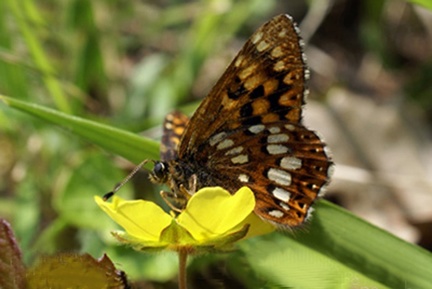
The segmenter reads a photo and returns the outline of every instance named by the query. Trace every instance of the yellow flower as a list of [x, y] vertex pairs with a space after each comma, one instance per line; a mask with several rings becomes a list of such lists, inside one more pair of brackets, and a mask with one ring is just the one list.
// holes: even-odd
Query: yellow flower
[[124, 228], [125, 232], [113, 232], [114, 236], [122, 242], [132, 245], [135, 249], [142, 250], [167, 249], [176, 251], [185, 250], [192, 252], [203, 250], [224, 249], [229, 248], [235, 241], [271, 232], [275, 230], [273, 226], [263, 221], [253, 213], [255, 199], [252, 191], [245, 186], [232, 195], [227, 191], [219, 187], [208, 187], [200, 190], [190, 198], [185, 209], [177, 216], [170, 215], [154, 203], [143, 200], [127, 201], [115, 196], [111, 203], [105, 202], [100, 197], [96, 196], [95, 201], [114, 221]]

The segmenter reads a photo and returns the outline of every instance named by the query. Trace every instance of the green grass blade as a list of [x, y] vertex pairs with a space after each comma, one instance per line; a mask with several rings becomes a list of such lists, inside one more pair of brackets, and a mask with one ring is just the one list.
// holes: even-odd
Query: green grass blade
[[345, 210], [322, 199], [316, 206], [316, 210], [311, 223], [304, 228], [294, 232], [294, 236], [283, 236], [276, 234], [257, 239], [253, 239], [243, 245], [243, 249], [252, 266], [257, 273], [279, 284], [296, 288], [364, 288], [410, 288], [432, 288], [432, 254], [424, 249], [406, 242], [364, 221]]
[[27, 19], [31, 16], [34, 18], [39, 12], [30, 5], [27, 1], [25, 9], [21, 6], [25, 5], [20, 1], [12, 0], [8, 0], [9, 7], [20, 29], [29, 51], [31, 54], [36, 67], [43, 73], [43, 79], [45, 86], [59, 109], [65, 112], [69, 113], [72, 111], [68, 103], [60, 83], [54, 74], [53, 69], [43, 48], [41, 43], [37, 37], [33, 27], [28, 23]]
[[70, 115], [51, 109], [38, 105], [29, 103], [8, 97], [0, 95], [0, 99], [9, 106], [63, 127], [75, 134], [80, 136], [100, 146], [108, 151], [121, 156], [135, 163], [139, 162], [146, 158], [151, 159], [157, 159], [159, 155], [159, 148], [157, 142], [137, 135], [133, 133], [122, 130], [102, 124]]
[[430, 0], [410, 0], [409, 2], [420, 5], [430, 10], [432, 10], [432, 1]]

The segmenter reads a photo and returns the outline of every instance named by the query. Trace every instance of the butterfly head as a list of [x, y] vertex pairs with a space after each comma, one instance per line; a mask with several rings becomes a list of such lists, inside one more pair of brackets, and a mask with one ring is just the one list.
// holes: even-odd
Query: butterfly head
[[168, 167], [167, 163], [159, 161], [156, 161], [155, 160], [153, 169], [150, 174], [150, 178], [153, 182], [158, 183], [164, 183], [167, 181], [168, 175]]

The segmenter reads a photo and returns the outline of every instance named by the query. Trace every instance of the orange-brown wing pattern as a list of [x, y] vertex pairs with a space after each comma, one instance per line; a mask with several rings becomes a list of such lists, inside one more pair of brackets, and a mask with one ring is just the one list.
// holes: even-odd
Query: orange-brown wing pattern
[[[305, 81], [309, 73], [306, 67], [302, 50], [302, 43], [295, 26], [288, 15], [279, 15], [259, 28], [246, 43], [209, 94], [203, 101], [191, 119], [191, 124], [186, 130], [180, 145], [179, 152], [180, 157], [184, 154], [194, 154], [198, 147], [205, 142], [215, 133], [230, 129], [234, 129], [243, 125], [268, 124], [282, 120], [297, 124], [301, 119], [301, 112], [304, 101], [305, 87]], [[205, 124], [205, 127], [200, 127], [200, 124]]]
[[243, 186], [249, 186], [255, 194], [256, 199], [255, 214], [281, 228], [290, 228], [303, 224], [310, 214], [313, 203], [323, 192], [329, 181], [332, 169], [332, 163], [323, 143], [316, 133], [304, 127], [301, 122], [302, 109], [307, 93], [306, 84], [309, 74], [302, 49], [303, 45], [296, 26], [288, 15], [279, 15], [259, 28], [249, 39], [211, 91], [198, 108], [186, 126], [187, 118], [176, 113], [167, 117], [164, 128], [166, 134], [163, 139], [162, 160], [173, 160], [165, 164], [170, 168], [164, 171], [170, 175], [166, 178], [161, 174], [160, 180], [167, 180], [173, 190], [183, 187], [191, 194], [197, 189], [208, 186], [221, 186], [233, 192]]
[[163, 125], [163, 134], [161, 142], [160, 150], [161, 160], [166, 161], [175, 159], [177, 156], [178, 146], [180, 142], [180, 139], [189, 121], [188, 117], [182, 113], [177, 111], [174, 111], [166, 116]]
[[290, 124], [279, 122], [268, 125], [256, 125], [230, 131], [224, 138], [220, 138], [213, 143], [214, 148], [208, 158], [209, 160], [206, 166], [210, 168], [209, 172], [216, 172], [210, 177], [217, 184], [222, 184], [231, 191], [235, 191], [244, 186], [248, 186], [254, 191], [256, 198], [255, 212], [260, 216], [281, 227], [294, 227], [303, 223], [308, 217], [310, 208], [318, 196], [322, 195], [331, 175], [332, 165], [325, 149], [325, 145], [315, 133], [298, 124]]

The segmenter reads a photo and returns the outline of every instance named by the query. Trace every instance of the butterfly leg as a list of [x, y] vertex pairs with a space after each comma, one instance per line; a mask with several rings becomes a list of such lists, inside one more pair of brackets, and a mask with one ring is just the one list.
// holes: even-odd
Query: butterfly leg
[[191, 195], [194, 195], [197, 190], [197, 175], [193, 174], [189, 179], [189, 188], [190, 188], [188, 192], [190, 196]]
[[191, 196], [195, 194], [197, 189], [197, 177], [196, 175], [192, 175], [189, 180], [188, 183], [188, 188], [187, 188], [182, 184], [178, 185], [176, 183], [173, 190], [175, 193], [173, 194], [177, 197], [175, 198], [181, 198], [186, 200], [186, 202], [188, 201]]
[[192, 195], [196, 192], [197, 184], [197, 175], [193, 175], [189, 180], [188, 189], [182, 184], [178, 185], [177, 183], [173, 182], [171, 183], [172, 187], [171, 186], [172, 192], [161, 191], [160, 194], [163, 199], [168, 206], [174, 211], [180, 213], [186, 206], [187, 202]]
[[[160, 194], [163, 199], [168, 206], [174, 211], [178, 213], [181, 213], [186, 205], [187, 201], [186, 199], [180, 198], [175, 194], [170, 192], [162, 191], [160, 191]], [[175, 206], [177, 205], [173, 203], [178, 203], [176, 204], [180, 206]]]

